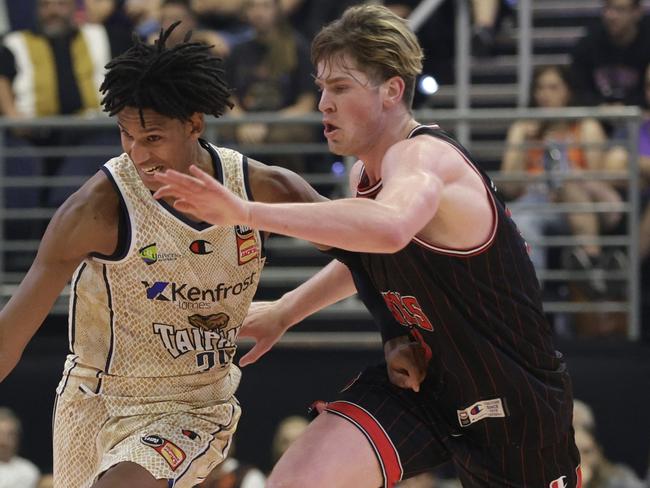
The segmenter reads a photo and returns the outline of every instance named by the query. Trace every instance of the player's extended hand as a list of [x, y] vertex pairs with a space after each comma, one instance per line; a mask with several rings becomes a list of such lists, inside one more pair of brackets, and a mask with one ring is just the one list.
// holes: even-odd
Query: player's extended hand
[[284, 322], [280, 307], [279, 301], [272, 301], [270, 302], [253, 302], [250, 307], [239, 333], [239, 337], [248, 337], [253, 339], [255, 343], [251, 350], [240, 359], [239, 364], [242, 367], [255, 362], [262, 356], [271, 349], [274, 344], [280, 339], [289, 326]]
[[170, 198], [174, 199], [173, 206], [178, 210], [191, 215], [206, 222], [217, 225], [232, 225], [239, 224], [248, 225], [250, 218], [249, 202], [240, 198], [225, 187], [215, 179], [194, 165], [191, 165], [189, 170], [192, 176], [178, 172], [174, 170], [169, 170], [155, 175], [156, 180], [164, 185], [153, 194], [156, 199]]
[[409, 336], [400, 336], [386, 342], [384, 346], [385, 357], [387, 365], [388, 377], [392, 384], [405, 389], [410, 389], [419, 393], [420, 385], [426, 376], [427, 361], [424, 347], [418, 341], [412, 341]]

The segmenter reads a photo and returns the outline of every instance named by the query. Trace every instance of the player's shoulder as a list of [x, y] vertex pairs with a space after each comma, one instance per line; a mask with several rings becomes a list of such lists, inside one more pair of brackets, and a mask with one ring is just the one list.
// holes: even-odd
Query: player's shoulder
[[103, 171], [99, 171], [91, 177], [75, 192], [65, 201], [57, 211], [57, 217], [59, 222], [68, 226], [99, 227], [117, 225], [120, 204], [119, 197], [112, 183]]
[[462, 159], [462, 155], [450, 141], [424, 133], [410, 138], [398, 141], [388, 148], [384, 157], [385, 162], [395, 161], [402, 165], [405, 161], [412, 164], [425, 163], [437, 163], [443, 161], [452, 161]]
[[55, 213], [49, 225], [41, 244], [41, 249], [58, 259], [78, 260], [94, 252], [108, 255], [114, 251], [117, 240], [117, 233], [120, 207], [119, 198], [111, 183], [103, 172], [100, 171], [93, 176], [64, 202]]

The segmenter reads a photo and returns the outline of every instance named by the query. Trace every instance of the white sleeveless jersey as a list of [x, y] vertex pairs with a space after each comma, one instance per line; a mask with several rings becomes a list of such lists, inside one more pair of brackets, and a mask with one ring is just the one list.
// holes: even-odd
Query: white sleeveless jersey
[[[235, 340], [256, 290], [263, 265], [262, 243], [258, 232], [242, 226], [228, 227], [201, 225], [189, 221], [162, 202], [156, 200], [142, 182], [131, 159], [124, 154], [106, 163], [103, 170], [112, 181], [128, 214], [126, 225], [128, 248], [122, 256], [88, 258], [80, 265], [73, 276], [69, 316], [70, 355], [66, 367], [68, 377], [72, 369], [95, 371], [97, 380], [84, 386], [98, 394], [113, 394], [108, 390], [139, 390], [144, 387], [164, 393], [165, 385], [181, 376], [183, 384], [228, 379], [224, 398], [233, 393], [239, 381], [239, 371], [231, 363], [236, 349]], [[216, 176], [224, 185], [242, 198], [249, 199], [246, 158], [237, 152], [204, 144], [212, 155]], [[65, 377], [59, 389], [65, 388]]]

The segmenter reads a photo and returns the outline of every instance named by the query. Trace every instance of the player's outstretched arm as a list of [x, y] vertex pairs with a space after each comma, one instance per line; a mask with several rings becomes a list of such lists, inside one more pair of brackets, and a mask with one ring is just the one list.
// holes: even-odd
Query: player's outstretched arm
[[6, 377], [18, 362], [27, 344], [45, 319], [57, 298], [69, 280], [77, 266], [92, 252], [110, 254], [114, 251], [117, 240], [117, 229], [118, 201], [117, 196], [104, 175], [97, 174], [59, 208], [49, 224], [41, 243], [35, 260], [15, 293], [0, 312], [0, 382]]
[[352, 295], [356, 292], [350, 272], [346, 266], [337, 261], [332, 261], [315, 275], [292, 291], [288, 292], [276, 301], [253, 303], [244, 322], [239, 337], [251, 337], [255, 342], [253, 348], [241, 358], [239, 365], [245, 366], [254, 362], [271, 349], [288, 329], [312, 314], [328, 306]]
[[438, 161], [452, 151], [441, 142], [435, 147], [430, 146], [438, 143], [416, 139], [398, 142], [387, 152], [382, 164], [383, 189], [376, 199], [348, 198], [333, 201], [310, 203], [276, 203], [248, 202], [239, 198], [197, 167], [190, 167], [191, 176], [169, 170], [155, 177], [163, 185], [155, 194], [155, 198], [174, 198], [174, 207], [217, 225], [241, 224], [264, 231], [292, 236], [327, 246], [354, 251], [392, 253], [404, 247], [433, 217], [437, 211], [446, 177], [439, 169], [450, 165], [440, 165]]

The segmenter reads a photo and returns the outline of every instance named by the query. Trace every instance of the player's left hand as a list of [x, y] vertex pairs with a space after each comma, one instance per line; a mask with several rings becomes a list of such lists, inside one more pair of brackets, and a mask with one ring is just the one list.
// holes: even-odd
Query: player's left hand
[[388, 376], [391, 383], [401, 388], [407, 389], [411, 389], [415, 392], [419, 392], [421, 383], [425, 379], [426, 375], [427, 362], [424, 347], [418, 341], [412, 341], [409, 336], [400, 336], [386, 342], [384, 349]]
[[173, 170], [169, 170], [155, 175], [156, 180], [164, 185], [153, 194], [156, 199], [174, 198], [173, 207], [182, 212], [189, 214], [198, 219], [216, 225], [233, 225], [237, 224], [248, 225], [250, 220], [250, 213], [249, 202], [240, 198], [225, 187], [215, 179], [194, 165], [189, 170], [192, 176]]

